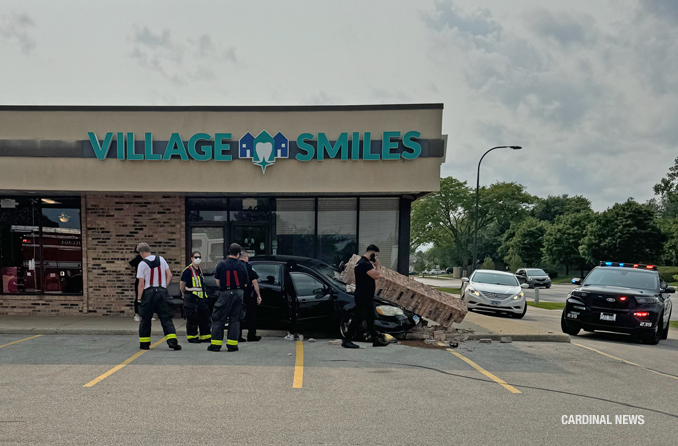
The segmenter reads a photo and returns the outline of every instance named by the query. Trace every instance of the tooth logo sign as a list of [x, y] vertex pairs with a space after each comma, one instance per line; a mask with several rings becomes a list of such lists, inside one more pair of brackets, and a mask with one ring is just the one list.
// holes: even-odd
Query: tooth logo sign
[[239, 156], [241, 159], [246, 158], [252, 159], [253, 163], [261, 167], [264, 174], [267, 167], [273, 165], [278, 158], [289, 158], [289, 140], [279, 131], [273, 138], [267, 131], [263, 131], [255, 137], [249, 132], [244, 135], [239, 141]]

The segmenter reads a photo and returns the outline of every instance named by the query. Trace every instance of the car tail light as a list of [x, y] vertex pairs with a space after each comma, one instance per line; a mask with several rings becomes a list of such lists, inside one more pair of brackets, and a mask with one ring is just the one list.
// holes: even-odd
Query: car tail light
[[647, 317], [651, 314], [648, 312], [636, 312], [635, 311], [634, 316], [641, 318]]
[[620, 296], [620, 301], [626, 301], [627, 299], [627, 297], [623, 296], [621, 298]]

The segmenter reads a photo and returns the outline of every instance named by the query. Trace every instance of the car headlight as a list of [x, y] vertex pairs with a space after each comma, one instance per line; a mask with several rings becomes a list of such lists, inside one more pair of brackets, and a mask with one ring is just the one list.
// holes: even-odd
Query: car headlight
[[471, 287], [468, 287], [466, 291], [475, 296], [480, 296], [480, 293], [478, 291]]
[[513, 299], [514, 300], [522, 299], [524, 296], [524, 292], [521, 291], [521, 292], [514, 296]]
[[376, 311], [380, 314], [386, 316], [393, 316], [404, 315], [404, 313], [402, 309], [401, 308], [388, 305], [382, 305], [376, 307]]

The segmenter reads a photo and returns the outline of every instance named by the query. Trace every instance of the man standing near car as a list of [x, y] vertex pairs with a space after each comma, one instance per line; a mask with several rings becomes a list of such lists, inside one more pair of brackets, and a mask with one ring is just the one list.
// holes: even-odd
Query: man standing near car
[[137, 250], [143, 261], [139, 263], [137, 274], [139, 281], [138, 290], [139, 312], [141, 319], [139, 326], [139, 333], [140, 349], [145, 350], [150, 349], [151, 335], [151, 322], [154, 312], [159, 317], [168, 346], [173, 350], [182, 350], [177, 340], [176, 331], [172, 319], [172, 313], [167, 301], [169, 295], [167, 291], [167, 284], [171, 282], [172, 275], [169, 267], [164, 257], [152, 255], [148, 243], [138, 243]]
[[231, 352], [238, 351], [238, 342], [240, 335], [240, 321], [242, 314], [242, 310], [244, 291], [249, 279], [244, 263], [238, 260], [242, 250], [239, 244], [234, 243], [229, 246], [228, 257], [219, 263], [215, 272], [216, 283], [219, 289], [219, 297], [214, 306], [212, 317], [213, 321], [211, 331], [211, 344], [208, 348], [208, 351], [219, 352], [223, 344], [224, 327], [227, 320], [229, 321], [227, 337], [227, 350]]
[[379, 253], [379, 248], [375, 245], [371, 244], [367, 248], [366, 252], [357, 263], [354, 270], [356, 284], [355, 299], [356, 304], [353, 317], [346, 334], [346, 338], [342, 342], [342, 347], [347, 348], [359, 348], [359, 346], [352, 342], [359, 326], [365, 321], [367, 326], [367, 329], [375, 347], [385, 346], [390, 343], [383, 339], [376, 331], [374, 324], [374, 296], [376, 288], [376, 281], [380, 276], [378, 269], [382, 266], [377, 258]]
[[[243, 262], [247, 269], [248, 277], [248, 282], [244, 292], [243, 302], [246, 309], [246, 314], [242, 324], [243, 327], [248, 329], [248, 335], [246, 341], [251, 342], [256, 342], [261, 340], [261, 337], [256, 335], [256, 314], [257, 306], [262, 303], [259, 286], [257, 279], [260, 278], [249, 262], [249, 255], [245, 250], [241, 254], [240, 260]], [[241, 334], [239, 340], [241, 343], [244, 339]]]
[[184, 303], [184, 308], [187, 321], [186, 325], [187, 337], [189, 343], [209, 342], [211, 338], [211, 319], [207, 303], [207, 297], [204, 286], [204, 275], [200, 266], [202, 257], [199, 251], [192, 252], [192, 261], [190, 265], [186, 267], [182, 273], [180, 281], [180, 288]]

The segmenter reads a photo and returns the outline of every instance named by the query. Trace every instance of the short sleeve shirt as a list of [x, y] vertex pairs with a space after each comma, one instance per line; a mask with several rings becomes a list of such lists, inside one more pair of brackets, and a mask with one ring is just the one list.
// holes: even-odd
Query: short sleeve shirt
[[[150, 283], [151, 279], [151, 270], [145, 261], [140, 261], [137, 271], [136, 279], [144, 279], [144, 290], [152, 286], [160, 286], [165, 288], [167, 287], [165, 271], [169, 269], [169, 265], [161, 255], [160, 258], [160, 277], [158, 277], [157, 270], [154, 273], [154, 279], [152, 284]], [[147, 260], [151, 261], [155, 260], [156, 256], [152, 255], [147, 257]]]
[[354, 272], [356, 283], [356, 288], [355, 295], [357, 300], [368, 300], [373, 298], [376, 289], [375, 280], [368, 275], [368, 271], [374, 269], [373, 264], [365, 257], [363, 255], [356, 265]]

